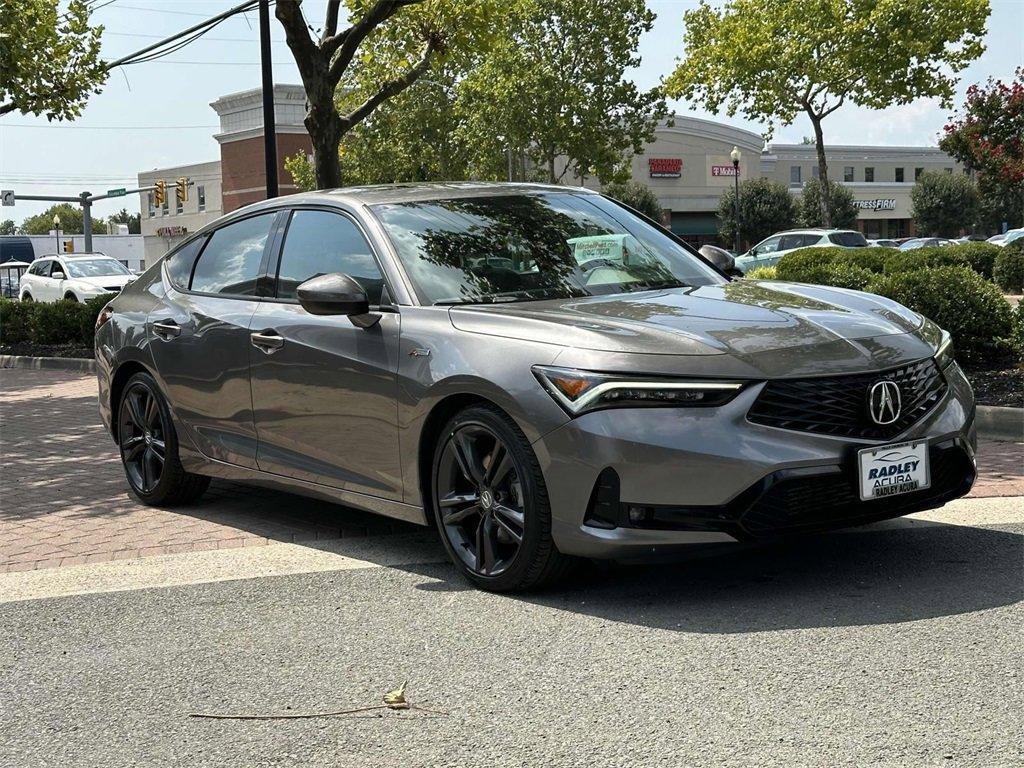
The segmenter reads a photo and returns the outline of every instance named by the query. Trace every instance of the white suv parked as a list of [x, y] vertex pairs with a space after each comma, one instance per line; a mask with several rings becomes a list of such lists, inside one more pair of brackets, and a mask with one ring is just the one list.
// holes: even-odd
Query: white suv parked
[[105, 293], [118, 293], [129, 283], [135, 279], [134, 275], [120, 262], [103, 254], [91, 253], [71, 256], [49, 256], [36, 259], [19, 281], [19, 297], [24, 301], [53, 302], [64, 299], [83, 302]]
[[762, 241], [745, 253], [736, 258], [736, 268], [745, 273], [755, 268], [773, 266], [787, 253], [800, 248], [833, 246], [854, 248], [859, 247], [867, 247], [868, 243], [861, 233], [855, 230], [846, 230], [814, 228], [810, 229], [791, 230], [775, 234]]

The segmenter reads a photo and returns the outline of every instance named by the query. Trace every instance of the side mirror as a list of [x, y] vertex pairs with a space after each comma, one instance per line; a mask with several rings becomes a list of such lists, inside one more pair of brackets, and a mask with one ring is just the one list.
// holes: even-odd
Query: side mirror
[[344, 315], [349, 317], [355, 325], [365, 328], [370, 327], [380, 320], [380, 316], [369, 312], [369, 303], [365, 292], [360, 284], [350, 276], [340, 273], [330, 273], [308, 279], [297, 287], [297, 295], [300, 305], [309, 313], [315, 315]]
[[61, 271], [56, 271], [51, 273], [50, 278], [57, 279], [61, 280], [66, 279], [65, 273]]
[[735, 258], [727, 251], [721, 248], [708, 244], [706, 244], [699, 249], [699, 253], [721, 271], [729, 275], [736, 274]]

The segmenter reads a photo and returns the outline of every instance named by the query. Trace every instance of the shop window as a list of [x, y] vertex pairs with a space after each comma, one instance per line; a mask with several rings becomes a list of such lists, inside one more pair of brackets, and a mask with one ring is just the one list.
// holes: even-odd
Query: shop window
[[205, 185], [197, 185], [196, 190], [198, 212], [204, 212], [206, 209]]
[[923, 173], [924, 169], [921, 167], [916, 167], [914, 170], [914, 176], [915, 182], [919, 180], [922, 173]]
[[850, 166], [845, 166], [843, 173], [843, 178], [844, 182], [854, 182], [854, 167]]
[[874, 167], [865, 167], [864, 174], [865, 174], [864, 181], [867, 182], [874, 182]]
[[797, 185], [801, 183], [801, 166], [791, 166], [790, 173], [790, 184]]
[[895, 170], [895, 182], [900, 183], [904, 182], [904, 168], [898, 166]]
[[147, 213], [148, 217], [155, 217], [155, 208], [153, 194], [152, 192], [147, 192]]

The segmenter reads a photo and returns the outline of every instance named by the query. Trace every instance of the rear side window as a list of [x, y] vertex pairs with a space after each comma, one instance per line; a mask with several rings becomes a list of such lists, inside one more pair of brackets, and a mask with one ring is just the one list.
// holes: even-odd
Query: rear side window
[[188, 290], [192, 269], [206, 239], [205, 237], [197, 237], [169, 256], [166, 261], [166, 268], [168, 276], [173, 287], [178, 290]]
[[277, 298], [295, 299], [297, 286], [310, 278], [329, 273], [343, 273], [355, 279], [363, 288], [370, 304], [376, 305], [380, 303], [383, 286], [383, 277], [369, 245], [356, 225], [345, 216], [328, 211], [300, 210], [294, 213], [287, 230], [278, 272]]
[[30, 269], [29, 272], [34, 275], [48, 275], [51, 262], [50, 260], [46, 260], [34, 263]]
[[835, 244], [847, 247], [867, 247], [867, 242], [860, 232], [840, 232], [831, 234], [829, 236], [830, 241]]
[[245, 219], [228, 225], [213, 232], [194, 267], [190, 288], [198, 292], [250, 296], [255, 295], [262, 261], [275, 213], [269, 213]]

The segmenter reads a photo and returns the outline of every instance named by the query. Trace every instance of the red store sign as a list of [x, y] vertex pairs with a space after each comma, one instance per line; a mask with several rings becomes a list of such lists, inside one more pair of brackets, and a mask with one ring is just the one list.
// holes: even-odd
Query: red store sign
[[648, 158], [649, 170], [649, 174], [651, 178], [677, 178], [681, 177], [682, 163], [682, 158]]

